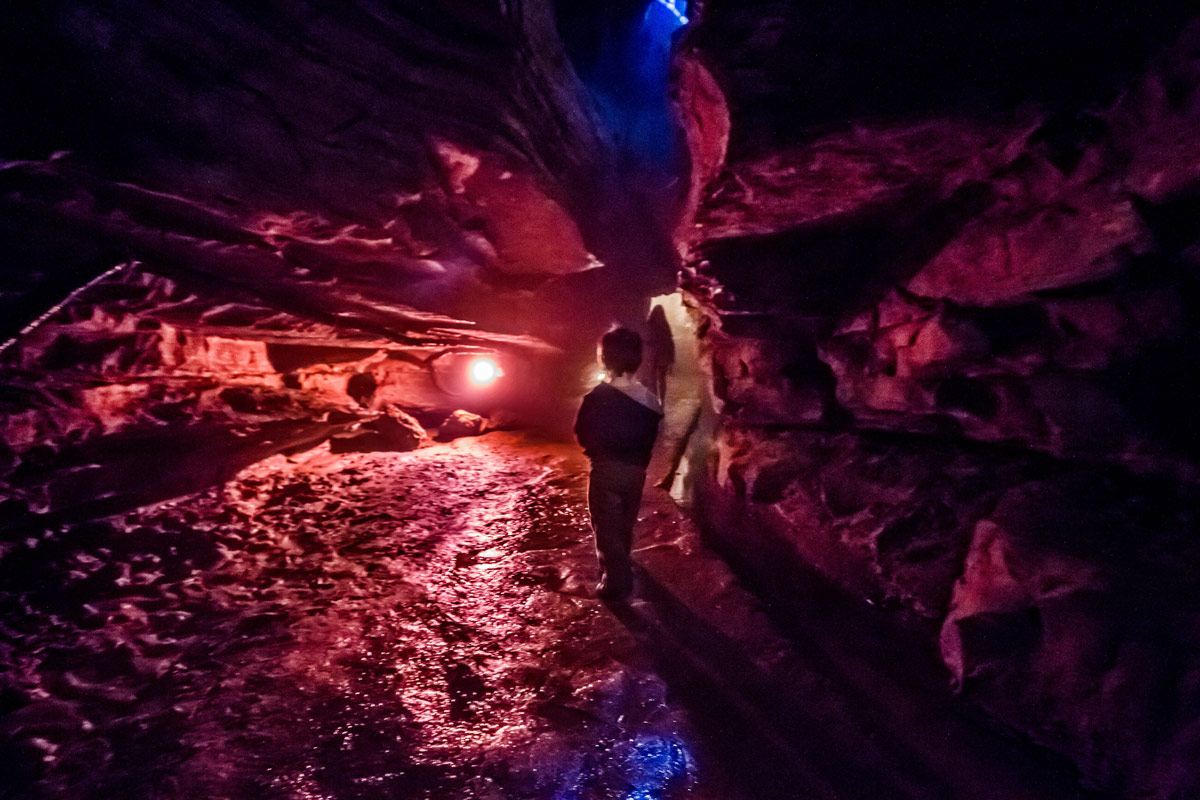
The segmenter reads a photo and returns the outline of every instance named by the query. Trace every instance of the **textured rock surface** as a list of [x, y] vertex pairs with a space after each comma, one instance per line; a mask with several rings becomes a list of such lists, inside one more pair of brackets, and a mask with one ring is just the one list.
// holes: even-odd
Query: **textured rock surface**
[[0, 489], [10, 506], [10, 535], [24, 535], [26, 527], [120, 511], [223, 481], [239, 469], [273, 453], [307, 449], [331, 435], [356, 438], [356, 449], [412, 450], [424, 437], [416, 414], [435, 426], [466, 399], [491, 404], [497, 397], [450, 397], [436, 379], [434, 361], [463, 346], [503, 354], [514, 367], [532, 369], [554, 351], [533, 337], [499, 336], [475, 331], [452, 319], [422, 316], [441, 325], [386, 339], [349, 331], [258, 305], [230, 302], [214, 305], [213, 295], [188, 292], [173, 282], [132, 266], [93, 285], [6, 349], [0, 361], [5, 390], [0, 402]]
[[330, 439], [330, 448], [332, 453], [386, 451], [393, 452], [404, 452], [416, 449], [426, 437], [425, 430], [415, 418], [394, 405], [389, 405], [380, 416], [363, 424], [360, 428], [345, 436], [336, 436]]
[[[175, 8], [123, 3], [93, 6], [65, 0], [12, 11], [0, 36], [0, 117], [0, 335], [16, 337], [3, 345], [2, 490], [34, 514], [81, 513], [95, 501], [109, 510], [195, 488], [255, 459], [345, 433], [361, 447], [407, 448], [418, 431], [406, 422], [391, 428], [390, 404], [432, 429], [455, 407], [518, 418], [555, 395], [563, 354], [672, 273], [673, 253], [661, 213], [647, 213], [648, 196], [626, 192], [627, 170], [564, 51], [551, 2], [360, 3], [336, 13], [304, 1], [257, 10], [215, 0]], [[464, 395], [446, 369], [458, 353], [499, 353], [511, 378], [483, 397]], [[160, 446], [172, 451], [140, 490], [126, 485]], [[57, 307], [68, 293], [96, 276], [104, 277]]]
[[13, 13], [4, 33], [6, 86], [0, 98], [8, 123], [0, 137], [4, 245], [14, 250], [3, 288], [9, 309], [24, 309], [56, 298], [68, 270], [85, 273], [114, 251], [130, 252], [156, 270], [205, 275], [222, 285], [235, 284], [279, 304], [340, 316], [394, 302], [463, 315], [502, 331], [558, 334], [553, 313], [539, 319], [530, 288], [596, 265], [588, 250], [625, 277], [611, 286], [670, 276], [668, 238], [623, 187], [613, 148], [557, 38], [554, 13], [548, 2], [384, 5], [366, 2], [337, 15], [305, 2], [283, 4], [269, 12], [208, 0], [188, 8], [92, 7], [61, 1]]
[[450, 441], [457, 438], [480, 435], [484, 430], [487, 423], [486, 419], [478, 415], [459, 409], [451, 413], [439, 428], [436, 437], [438, 441]]
[[[6, 795], [36, 798], [318, 796], [343, 798], [548, 796], [642, 785], [666, 797], [741, 798], [709, 767], [698, 781], [688, 751], [698, 738], [688, 713], [639, 651], [638, 639], [583, 592], [595, 567], [590, 547], [577, 534], [583, 488], [576, 450], [525, 445], [509, 434], [409, 452], [331, 455], [323, 446], [294, 458], [275, 457], [242, 472], [225, 486], [114, 518], [87, 523], [7, 548], [0, 569], [4, 643], [0, 648], [0, 730]], [[668, 774], [649, 775], [636, 749], [670, 746], [678, 759]], [[679, 528], [663, 525], [662, 548], [678, 549]], [[728, 596], [731, 577], [702, 587]]]
[[[706, 3], [683, 45], [677, 95], [695, 165], [695, 212], [678, 233], [687, 263], [683, 283], [710, 378], [715, 435], [695, 499], [729, 552], [780, 593], [802, 566], [914, 619], [940, 647], [955, 686], [1000, 722], [1070, 756], [1093, 785], [1128, 796], [1187, 797], [1200, 788], [1196, 748], [1199, 595], [1191, 581], [1200, 456], [1190, 399], [1195, 398], [1197, 193], [1200, 25], [1160, 4], [1116, 35], [1103, 29], [1124, 14], [1114, 3], [1074, 15], [1016, 3], [1007, 21], [980, 11], [924, 10], [905, 18], [850, 5], [801, 13], [783, 3]], [[963, 49], [987, 44], [989, 59], [966, 60]]]

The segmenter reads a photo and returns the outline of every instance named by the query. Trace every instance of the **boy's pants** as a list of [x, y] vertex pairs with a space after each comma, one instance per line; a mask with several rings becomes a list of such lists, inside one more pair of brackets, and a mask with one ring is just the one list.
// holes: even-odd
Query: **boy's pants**
[[620, 594], [628, 593], [632, 588], [633, 581], [631, 557], [632, 535], [637, 519], [646, 472], [639, 466], [613, 461], [593, 461], [591, 468], [588, 490], [588, 502], [601, 574], [601, 587], [608, 591]]

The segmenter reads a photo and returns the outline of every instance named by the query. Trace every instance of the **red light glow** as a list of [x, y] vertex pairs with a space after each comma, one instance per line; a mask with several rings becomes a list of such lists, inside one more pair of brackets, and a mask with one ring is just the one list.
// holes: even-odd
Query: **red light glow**
[[495, 361], [489, 358], [476, 358], [470, 364], [468, 370], [468, 374], [472, 383], [481, 386], [489, 385], [496, 381], [503, 373]]

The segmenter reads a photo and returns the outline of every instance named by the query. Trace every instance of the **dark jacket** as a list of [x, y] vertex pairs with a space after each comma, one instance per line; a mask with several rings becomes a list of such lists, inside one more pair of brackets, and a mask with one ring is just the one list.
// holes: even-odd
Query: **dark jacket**
[[662, 414], [647, 407], [607, 383], [600, 383], [585, 396], [577, 417], [574, 430], [589, 459], [617, 461], [645, 468], [649, 463]]

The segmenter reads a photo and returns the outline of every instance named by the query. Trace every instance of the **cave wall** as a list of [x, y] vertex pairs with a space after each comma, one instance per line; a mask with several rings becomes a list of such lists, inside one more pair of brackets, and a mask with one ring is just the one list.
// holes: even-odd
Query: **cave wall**
[[1200, 136], [1200, 24], [1172, 4], [1150, 4], [1135, 18], [1118, 3], [1083, 8], [1015, 2], [979, 8], [885, 11], [854, 2], [818, 9], [777, 2], [734, 3], [705, 2], [678, 53], [674, 96], [693, 157], [687, 217], [676, 232], [685, 260], [683, 286], [697, 324], [715, 419], [711, 448], [689, 473], [703, 475], [694, 500], [716, 539], [777, 592], [810, 570], [908, 619], [939, 649], [953, 687], [1004, 725], [1073, 758], [1090, 784], [1126, 797], [1191, 797], [1200, 789], [1200, 598], [1191, 579], [1197, 553], [1196, 325]]
[[[590, 359], [595, 332], [672, 278], [676, 259], [658, 195], [626, 189], [640, 164], [628, 164], [559, 37], [561, 14], [550, 1], [356, 3], [339, 9], [300, 0], [253, 7], [215, 0], [184, 4], [54, 2], [9, 8], [0, 39], [0, 251], [0, 492], [9, 513], [1, 539], [16, 542], [48, 525], [192, 491], [260, 458], [416, 415], [390, 428], [404, 442], [455, 409], [557, 420], [579, 356]], [[486, 353], [501, 359], [507, 376], [486, 393], [461, 393], [436, 376], [452, 358]], [[360, 373], [379, 387], [365, 405], [346, 387]]]
[[3, 32], [0, 151], [0, 235], [8, 252], [1, 289], [8, 327], [60, 298], [67, 288], [129, 256], [173, 277], [243, 291], [289, 310], [404, 331], [406, 323], [380, 306], [401, 305], [463, 317], [504, 332], [569, 338], [573, 329], [540, 303], [543, 295], [569, 295], [573, 282], [561, 280], [604, 264], [604, 281], [616, 288], [669, 276], [669, 241], [625, 191], [615, 148], [560, 43], [550, 2], [356, 4], [337, 12], [315, 3], [287, 2], [257, 9], [212, 0], [185, 6], [56, 2], [12, 10]]

